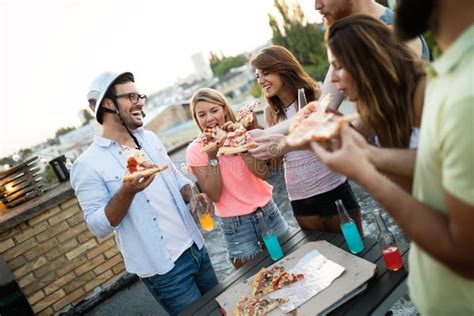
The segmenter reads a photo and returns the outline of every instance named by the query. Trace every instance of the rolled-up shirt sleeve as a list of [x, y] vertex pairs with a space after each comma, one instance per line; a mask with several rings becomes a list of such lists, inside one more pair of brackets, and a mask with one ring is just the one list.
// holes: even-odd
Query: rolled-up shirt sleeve
[[104, 237], [111, 233], [116, 228], [111, 225], [105, 213], [105, 207], [110, 200], [111, 196], [100, 174], [89, 165], [86, 162], [78, 160], [74, 164], [71, 170], [71, 184], [81, 207], [84, 213], [84, 218], [89, 229], [96, 237]]

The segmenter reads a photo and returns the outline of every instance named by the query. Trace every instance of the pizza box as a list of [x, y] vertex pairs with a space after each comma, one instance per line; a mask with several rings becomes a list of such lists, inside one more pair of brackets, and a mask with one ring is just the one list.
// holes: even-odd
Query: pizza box
[[[341, 249], [325, 241], [317, 241], [307, 243], [277, 262], [270, 266], [279, 265], [283, 265], [287, 271], [295, 266], [301, 258], [316, 250], [328, 259], [343, 267], [344, 271], [326, 288], [310, 298], [296, 309], [298, 316], [308, 315], [325, 314], [336, 308], [354, 296], [365, 290], [367, 283], [374, 275], [376, 269], [376, 265], [366, 260]], [[232, 315], [232, 311], [237, 302], [243, 297], [250, 295], [251, 289], [251, 284], [254, 276], [249, 278], [231, 287], [217, 297], [216, 300], [227, 313], [227, 315]], [[285, 315], [280, 309], [275, 309], [267, 315]]]

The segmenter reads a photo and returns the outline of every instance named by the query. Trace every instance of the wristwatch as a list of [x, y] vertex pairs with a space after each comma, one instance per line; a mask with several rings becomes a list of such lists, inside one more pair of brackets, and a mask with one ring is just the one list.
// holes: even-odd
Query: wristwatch
[[216, 159], [212, 159], [208, 160], [208, 165], [212, 167], [217, 167], [218, 165], [218, 160]]

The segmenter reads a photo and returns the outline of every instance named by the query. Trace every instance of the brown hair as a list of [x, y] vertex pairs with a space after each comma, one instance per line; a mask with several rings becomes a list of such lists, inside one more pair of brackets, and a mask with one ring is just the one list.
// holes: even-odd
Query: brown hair
[[221, 106], [226, 111], [225, 122], [229, 121], [236, 122], [235, 115], [229, 103], [223, 94], [216, 90], [209, 88], [202, 88], [195, 92], [190, 101], [190, 110], [192, 114], [194, 120], [200, 130], [203, 131], [198, 121], [196, 114], [196, 106], [198, 102], [203, 101], [209, 102]]
[[362, 118], [375, 131], [383, 147], [393, 147], [404, 148], [408, 147], [413, 124], [414, 110], [413, 98], [419, 79], [424, 75], [422, 65], [408, 47], [393, 38], [391, 30], [379, 20], [366, 15], [352, 15], [336, 21], [330, 28], [328, 34], [328, 46], [343, 68], [349, 72], [354, 79], [358, 92], [357, 109]]
[[[306, 73], [301, 65], [293, 54], [289, 50], [281, 46], [273, 45], [263, 49], [251, 59], [250, 63], [253, 68], [272, 73], [278, 73], [286, 87], [289, 87], [295, 98], [297, 97], [297, 92], [299, 88], [304, 88], [307, 101], [310, 102], [318, 99], [320, 95], [320, 89], [316, 82]], [[270, 98], [266, 98], [267, 103], [270, 105], [271, 125], [275, 125], [279, 121], [287, 119], [284, 109], [284, 105], [276, 95]]]

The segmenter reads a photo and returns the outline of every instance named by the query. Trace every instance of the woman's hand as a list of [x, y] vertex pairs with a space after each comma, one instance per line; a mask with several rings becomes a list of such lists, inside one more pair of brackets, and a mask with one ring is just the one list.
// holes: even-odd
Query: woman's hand
[[267, 160], [271, 158], [280, 157], [284, 155], [287, 151], [287, 145], [285, 139], [285, 135], [281, 134], [271, 134], [273, 135], [262, 136], [254, 138], [254, 140], [257, 145], [257, 147], [250, 149], [248, 153], [252, 154], [255, 158], [260, 159]]
[[212, 203], [206, 193], [200, 193], [196, 195], [193, 195], [190, 201], [191, 209], [192, 212], [195, 213], [197, 208], [197, 206], [200, 202], [204, 207], [206, 212], [210, 212], [211, 210]]

